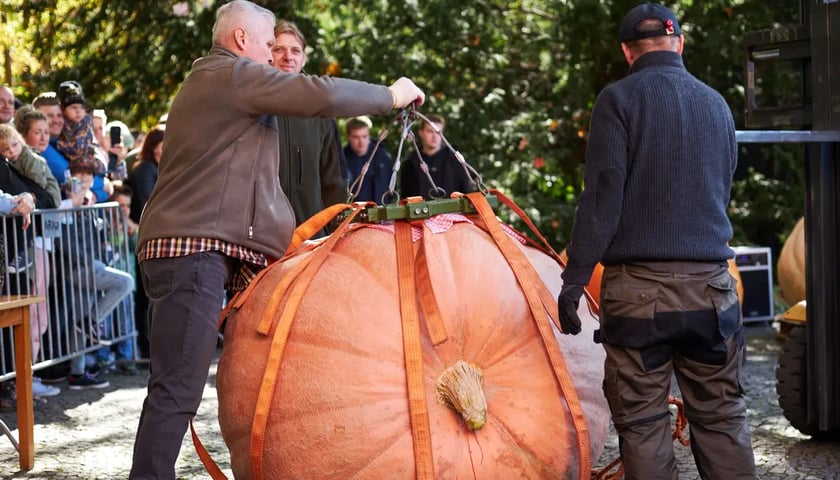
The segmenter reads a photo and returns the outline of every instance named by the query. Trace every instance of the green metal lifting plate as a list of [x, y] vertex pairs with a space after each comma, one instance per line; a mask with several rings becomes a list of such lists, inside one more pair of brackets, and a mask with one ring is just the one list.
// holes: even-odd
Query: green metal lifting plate
[[[476, 210], [465, 195], [461, 197], [417, 202], [400, 205], [386, 205], [367, 208], [356, 217], [359, 222], [372, 223], [393, 220], [412, 220], [428, 218], [437, 215], [448, 213], [474, 214]], [[492, 208], [498, 207], [498, 198], [494, 195], [486, 194], [485, 197]]]

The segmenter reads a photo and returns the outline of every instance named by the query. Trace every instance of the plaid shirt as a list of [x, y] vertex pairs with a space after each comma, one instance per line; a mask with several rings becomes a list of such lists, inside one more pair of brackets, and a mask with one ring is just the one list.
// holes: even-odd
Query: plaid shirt
[[236, 291], [244, 289], [256, 275], [259, 271], [266, 267], [268, 263], [267, 258], [262, 254], [245, 247], [213, 238], [201, 238], [188, 237], [184, 238], [164, 238], [152, 239], [144, 244], [138, 254], [138, 260], [141, 262], [145, 260], [178, 257], [211, 251], [218, 251], [227, 256], [240, 260], [239, 269], [235, 273], [226, 286], [227, 290]]

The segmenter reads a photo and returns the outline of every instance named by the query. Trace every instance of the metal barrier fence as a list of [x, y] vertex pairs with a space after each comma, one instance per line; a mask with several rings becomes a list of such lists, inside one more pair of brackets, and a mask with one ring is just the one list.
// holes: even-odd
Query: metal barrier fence
[[[70, 209], [36, 210], [31, 216], [31, 225], [24, 231], [22, 216], [0, 215], [0, 234], [3, 238], [0, 253], [0, 295], [28, 294], [44, 296], [46, 301], [30, 308], [33, 354], [33, 371], [88, 353], [95, 353], [100, 358], [136, 360], [136, 332], [134, 314], [134, 243], [129, 237], [124, 215], [118, 203], [110, 202]], [[0, 382], [15, 376], [13, 337], [12, 328], [2, 328], [0, 335]]]

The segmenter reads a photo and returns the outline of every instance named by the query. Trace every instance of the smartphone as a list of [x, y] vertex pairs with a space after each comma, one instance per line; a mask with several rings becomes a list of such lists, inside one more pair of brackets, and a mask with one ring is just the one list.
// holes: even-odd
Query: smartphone
[[110, 140], [111, 146], [115, 146], [122, 143], [122, 132], [120, 126], [110, 126]]
[[[110, 143], [111, 147], [117, 146], [122, 143], [122, 135], [121, 128], [115, 125], [110, 127], [109, 133], [110, 137]], [[109, 161], [108, 168], [108, 172], [116, 172], [117, 166], [118, 156], [112, 152], [108, 152]], [[113, 180], [117, 178], [111, 178]]]
[[76, 177], [72, 177], [69, 179], [70, 183], [70, 189], [72, 193], [77, 194], [75, 193], [80, 193], [82, 190], [82, 181], [80, 178]]

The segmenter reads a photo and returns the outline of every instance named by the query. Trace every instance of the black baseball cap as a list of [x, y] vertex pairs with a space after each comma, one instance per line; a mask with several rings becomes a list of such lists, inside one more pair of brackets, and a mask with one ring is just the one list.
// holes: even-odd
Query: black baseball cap
[[[620, 41], [624, 43], [636, 40], [661, 36], [672, 36], [681, 34], [681, 30], [677, 19], [674, 13], [668, 8], [658, 4], [650, 3], [643, 3], [635, 7], [629, 11], [621, 22], [620, 31]], [[637, 30], [638, 23], [649, 19], [654, 19], [662, 21], [662, 27], [658, 29], [641, 31]]]

